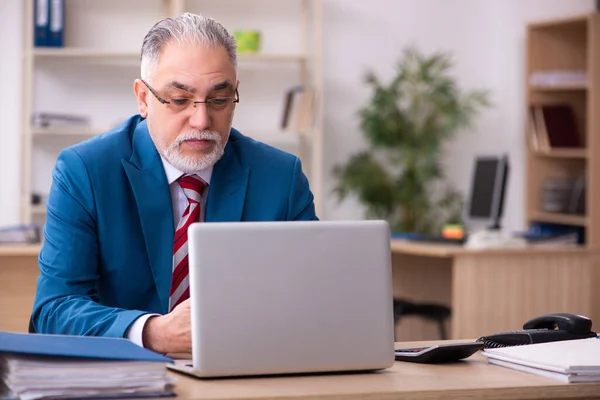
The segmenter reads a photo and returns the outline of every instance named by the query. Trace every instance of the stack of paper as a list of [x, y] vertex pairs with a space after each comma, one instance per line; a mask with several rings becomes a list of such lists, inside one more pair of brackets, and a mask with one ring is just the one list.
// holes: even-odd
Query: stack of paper
[[492, 349], [485, 349], [481, 354], [486, 357], [489, 363], [555, 379], [565, 382], [595, 382], [600, 381], [600, 339], [596, 338], [570, 340]]
[[62, 399], [96, 397], [151, 397], [172, 395], [172, 381], [167, 375], [166, 364], [174, 361], [161, 355], [140, 347], [125, 339], [55, 335], [24, 334], [0, 332], [0, 398], [39, 399]]

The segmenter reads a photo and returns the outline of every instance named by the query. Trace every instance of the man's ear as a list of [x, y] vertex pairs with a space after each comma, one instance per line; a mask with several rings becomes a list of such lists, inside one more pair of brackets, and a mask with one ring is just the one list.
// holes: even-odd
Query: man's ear
[[138, 104], [139, 114], [143, 117], [141, 118], [146, 118], [148, 113], [148, 108], [147, 97], [148, 93], [144, 84], [139, 78], [134, 81], [134, 88], [133, 86], [134, 93], [137, 99]]

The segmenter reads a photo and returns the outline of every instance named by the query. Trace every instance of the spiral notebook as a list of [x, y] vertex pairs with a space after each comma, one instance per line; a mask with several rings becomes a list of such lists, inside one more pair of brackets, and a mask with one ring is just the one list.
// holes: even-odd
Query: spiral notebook
[[485, 349], [481, 354], [486, 357], [489, 363], [566, 382], [600, 382], [600, 338], [588, 338], [586, 339], [570, 340], [501, 348]]

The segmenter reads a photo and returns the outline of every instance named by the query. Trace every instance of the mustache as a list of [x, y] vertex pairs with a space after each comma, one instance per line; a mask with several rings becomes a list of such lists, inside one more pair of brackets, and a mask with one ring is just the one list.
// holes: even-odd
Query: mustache
[[216, 132], [208, 130], [202, 131], [192, 131], [183, 133], [179, 135], [176, 139], [173, 144], [175, 145], [179, 145], [183, 142], [189, 140], [211, 140], [220, 143], [222, 137]]

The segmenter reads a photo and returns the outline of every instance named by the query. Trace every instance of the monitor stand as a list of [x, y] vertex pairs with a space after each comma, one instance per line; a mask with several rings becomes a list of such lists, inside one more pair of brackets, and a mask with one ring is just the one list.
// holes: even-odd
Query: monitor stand
[[486, 229], [489, 231], [499, 231], [501, 230], [500, 217], [498, 216], [497, 215], [494, 219], [493, 224], [489, 227]]

